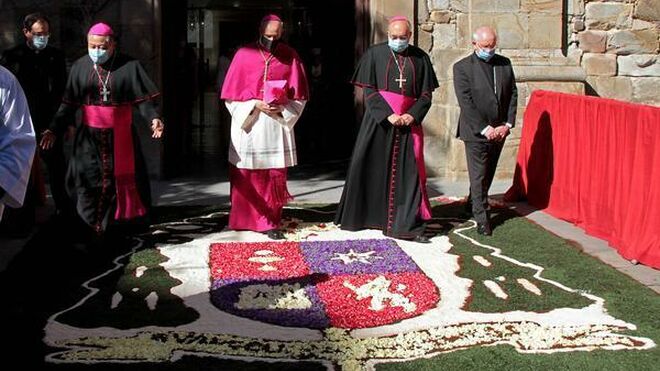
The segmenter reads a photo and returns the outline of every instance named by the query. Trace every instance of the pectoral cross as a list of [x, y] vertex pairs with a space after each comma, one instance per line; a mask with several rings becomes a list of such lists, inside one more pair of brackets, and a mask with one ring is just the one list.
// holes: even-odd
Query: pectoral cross
[[403, 78], [403, 74], [401, 72], [398, 79], [395, 79], [395, 81], [399, 83], [399, 88], [402, 89], [404, 84], [407, 80], [408, 79]]
[[108, 102], [109, 97], [110, 93], [110, 91], [104, 86], [100, 94], [102, 97], [103, 102]]

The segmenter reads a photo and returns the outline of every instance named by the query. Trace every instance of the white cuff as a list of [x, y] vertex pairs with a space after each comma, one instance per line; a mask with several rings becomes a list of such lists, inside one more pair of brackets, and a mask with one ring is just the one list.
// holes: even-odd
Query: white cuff
[[490, 125], [486, 126], [480, 133], [481, 135], [485, 135], [488, 131], [493, 129], [494, 128]]

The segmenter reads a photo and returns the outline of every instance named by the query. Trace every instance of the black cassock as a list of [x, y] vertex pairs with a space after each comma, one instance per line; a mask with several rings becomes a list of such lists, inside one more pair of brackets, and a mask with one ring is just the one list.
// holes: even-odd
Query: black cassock
[[416, 119], [412, 125], [420, 125], [431, 105], [431, 93], [439, 86], [430, 59], [426, 53], [417, 47], [410, 46], [402, 53], [393, 53], [387, 44], [383, 43], [374, 46], [367, 50], [361, 59], [353, 77], [353, 84], [363, 87], [366, 109], [350, 163], [347, 178], [335, 220], [344, 230], [381, 229], [385, 235], [405, 239], [411, 239], [423, 233], [425, 225], [420, 209], [425, 195], [422, 190], [414, 149], [413, 135], [410, 127], [395, 127], [387, 119], [394, 111], [378, 91], [388, 91], [417, 99], [415, 103], [406, 111]]
[[[77, 60], [72, 66], [62, 102], [50, 129], [58, 133], [65, 131], [66, 127], [75, 123], [75, 114], [82, 106], [137, 106], [142, 116], [150, 124], [152, 119], [160, 117], [156, 103], [152, 99], [160, 94], [154, 84], [138, 61], [124, 54], [116, 52], [110, 59], [95, 70], [91, 59], [86, 55]], [[114, 171], [114, 136], [113, 129], [93, 128], [83, 123], [76, 126], [76, 132], [66, 178], [66, 187], [81, 218], [98, 232], [104, 231], [112, 218], [117, 205]], [[135, 173], [135, 185], [142, 204], [148, 210], [151, 203], [149, 179], [136, 128], [131, 124]], [[109, 93], [104, 97], [104, 84]], [[145, 219], [140, 217], [136, 221]]]

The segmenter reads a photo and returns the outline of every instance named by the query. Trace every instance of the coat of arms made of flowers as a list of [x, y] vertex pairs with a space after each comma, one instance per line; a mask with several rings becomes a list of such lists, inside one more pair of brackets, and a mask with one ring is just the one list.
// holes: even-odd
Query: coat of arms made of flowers
[[[284, 223], [287, 241], [272, 241], [257, 233], [213, 229], [210, 221], [226, 215], [219, 213], [156, 227], [152, 235], [167, 235], [146, 248], [143, 240], [129, 253], [116, 259], [116, 266], [83, 284], [90, 293], [70, 308], [53, 315], [47, 323], [45, 342], [66, 350], [48, 355], [48, 362], [151, 362], [172, 360], [184, 353], [243, 359], [313, 360], [341, 370], [368, 370], [378, 363], [413, 359], [469, 347], [506, 344], [525, 354], [600, 349], [646, 349], [656, 346], [651, 339], [621, 334], [636, 326], [608, 315], [603, 298], [543, 277], [543, 268], [505, 256], [499, 248], [478, 242], [467, 233], [475, 225], [466, 223], [432, 239], [431, 245], [385, 238], [380, 231], [344, 232], [332, 224], [291, 219]], [[435, 219], [435, 223], [458, 223], [463, 221]]]

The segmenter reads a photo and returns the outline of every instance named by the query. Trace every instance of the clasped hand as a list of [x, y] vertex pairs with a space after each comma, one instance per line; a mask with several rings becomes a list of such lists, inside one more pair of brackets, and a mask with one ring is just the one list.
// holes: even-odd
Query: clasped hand
[[162, 135], [164, 130], [164, 126], [163, 121], [157, 118], [153, 118], [151, 126], [152, 134], [152, 138], [160, 138]]
[[506, 125], [501, 125], [490, 129], [486, 131], [485, 135], [488, 140], [491, 141], [495, 141], [497, 142], [502, 141], [509, 135], [510, 131], [508, 126]]
[[411, 115], [407, 113], [406, 113], [402, 115], [392, 114], [388, 117], [388, 121], [394, 126], [407, 126], [411, 125], [414, 121], [414, 117]]
[[283, 112], [283, 107], [280, 105], [271, 105], [262, 101], [257, 101], [255, 105], [256, 108], [260, 111], [270, 116], [281, 116], [282, 110]]

